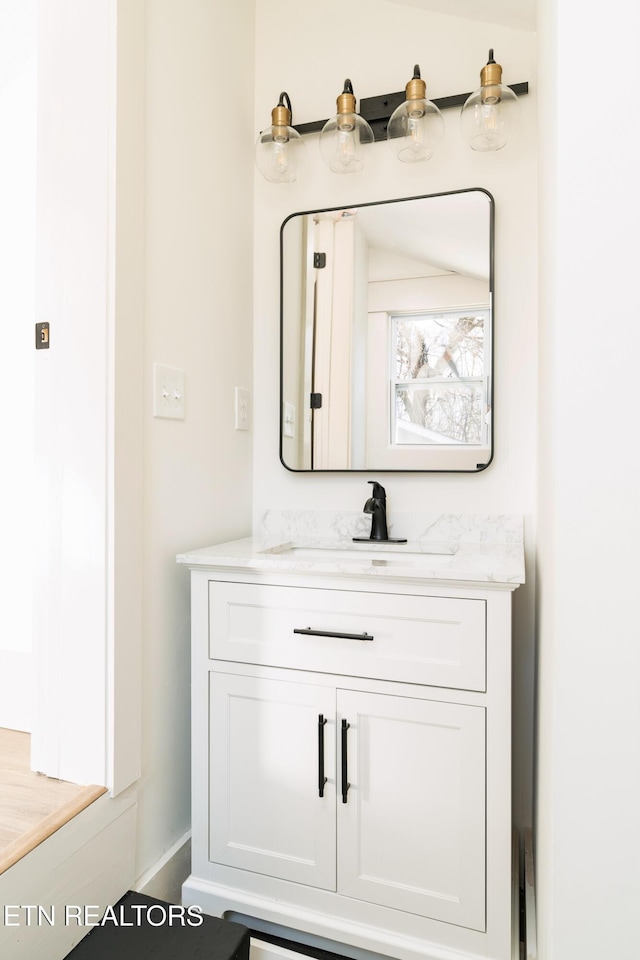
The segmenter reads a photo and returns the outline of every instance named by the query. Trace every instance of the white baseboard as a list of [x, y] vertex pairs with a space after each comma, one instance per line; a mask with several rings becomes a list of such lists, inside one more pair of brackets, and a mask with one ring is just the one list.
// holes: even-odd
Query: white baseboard
[[[134, 791], [128, 791], [113, 799], [105, 794], [67, 823], [0, 876], [0, 956], [18, 960], [63, 960], [92, 927], [67, 918], [68, 908], [79, 907], [81, 912], [92, 907], [91, 916], [99, 918], [106, 907], [116, 902], [130, 888], [133, 881], [136, 828], [136, 796]], [[35, 905], [30, 914], [24, 909], [25, 905]], [[49, 920], [39, 911], [38, 906], [47, 914]]]
[[181, 886], [190, 873], [191, 853], [191, 831], [189, 830], [175, 843], [166, 852], [153, 866], [142, 874], [135, 882], [132, 889], [138, 892], [151, 896], [169, 903], [181, 903]]

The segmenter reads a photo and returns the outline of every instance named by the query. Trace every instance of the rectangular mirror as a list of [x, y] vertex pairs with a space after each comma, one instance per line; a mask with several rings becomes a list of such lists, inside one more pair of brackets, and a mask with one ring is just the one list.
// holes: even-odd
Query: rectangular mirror
[[492, 385], [493, 197], [482, 188], [455, 192], [291, 214], [281, 227], [281, 384], [280, 457], [284, 466], [291, 471], [478, 471], [487, 467], [492, 457]]

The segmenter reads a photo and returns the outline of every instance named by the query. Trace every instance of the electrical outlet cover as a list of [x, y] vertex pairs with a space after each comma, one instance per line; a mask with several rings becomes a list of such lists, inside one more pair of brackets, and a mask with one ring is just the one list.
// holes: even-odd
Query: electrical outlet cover
[[235, 387], [235, 429], [238, 430], [248, 431], [250, 428], [250, 394], [248, 388]]

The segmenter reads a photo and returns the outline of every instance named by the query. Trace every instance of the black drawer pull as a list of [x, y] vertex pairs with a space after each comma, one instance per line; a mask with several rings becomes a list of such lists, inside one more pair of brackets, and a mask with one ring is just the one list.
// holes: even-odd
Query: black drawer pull
[[350, 639], [362, 641], [373, 641], [375, 636], [365, 633], [359, 634], [355, 634], [327, 631], [316, 630], [309, 627], [307, 628], [294, 628], [294, 634], [300, 634], [308, 636], [314, 636], [334, 638]]
[[328, 779], [324, 774], [324, 727], [327, 723], [327, 719], [321, 713], [318, 717], [318, 783], [319, 797], [324, 797], [324, 787]]
[[350, 787], [350, 784], [347, 779], [348, 774], [347, 765], [347, 732], [350, 726], [346, 719], [342, 719], [341, 728], [341, 735], [342, 755], [341, 759], [342, 763], [342, 801], [345, 805], [347, 802], [347, 794]]

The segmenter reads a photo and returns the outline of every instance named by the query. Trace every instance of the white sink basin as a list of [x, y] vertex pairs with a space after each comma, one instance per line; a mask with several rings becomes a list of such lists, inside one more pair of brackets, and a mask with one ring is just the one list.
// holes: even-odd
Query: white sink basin
[[342, 562], [369, 562], [375, 565], [413, 566], [418, 564], [431, 566], [448, 562], [455, 554], [457, 548], [435, 544], [431, 547], [418, 550], [410, 545], [395, 544], [386, 546], [363, 544], [360, 546], [347, 547], [325, 546], [307, 546], [285, 545], [265, 552], [284, 557], [323, 561], [324, 560], [336, 560]]

